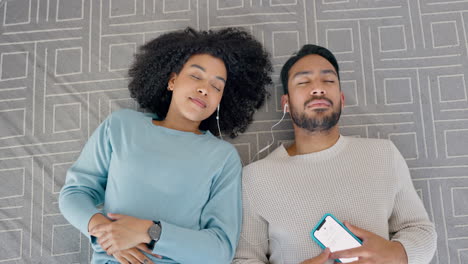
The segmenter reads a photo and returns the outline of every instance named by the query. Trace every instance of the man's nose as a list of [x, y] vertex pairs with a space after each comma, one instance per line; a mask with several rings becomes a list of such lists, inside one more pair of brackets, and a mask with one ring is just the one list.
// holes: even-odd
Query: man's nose
[[311, 93], [309, 94], [316, 96], [321, 96], [326, 95], [326, 91], [325, 90], [320, 88], [321, 87], [314, 87], [311, 91]]

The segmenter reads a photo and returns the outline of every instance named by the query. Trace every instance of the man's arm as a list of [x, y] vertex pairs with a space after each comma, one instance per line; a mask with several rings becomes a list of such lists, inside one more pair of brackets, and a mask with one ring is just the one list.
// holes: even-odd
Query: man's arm
[[268, 230], [268, 223], [256, 213], [248, 195], [246, 186], [244, 184], [243, 189], [243, 225], [233, 264], [262, 264], [269, 263], [267, 256], [269, 247]]
[[430, 262], [434, 254], [436, 246], [436, 234], [434, 226], [429, 220], [428, 216], [421, 200], [414, 189], [408, 168], [404, 159], [395, 146], [391, 144], [393, 159], [393, 171], [395, 178], [395, 182], [396, 192], [394, 200], [392, 213], [388, 221], [390, 240], [387, 240], [373, 233], [346, 223], [346, 225], [352, 232], [363, 240], [363, 245], [357, 248], [334, 252], [331, 257], [334, 258], [359, 257], [361, 261], [367, 260], [371, 263], [426, 264]]
[[432, 259], [436, 249], [436, 240], [437, 236], [434, 225], [429, 220], [428, 215], [420, 198], [415, 191], [406, 162], [395, 146], [392, 144], [394, 155], [394, 167], [398, 180], [398, 191], [395, 198], [394, 204], [394, 208], [389, 220], [389, 231], [391, 240], [399, 242], [403, 245], [408, 257], [408, 263], [414, 264], [421, 263], [429, 263]]

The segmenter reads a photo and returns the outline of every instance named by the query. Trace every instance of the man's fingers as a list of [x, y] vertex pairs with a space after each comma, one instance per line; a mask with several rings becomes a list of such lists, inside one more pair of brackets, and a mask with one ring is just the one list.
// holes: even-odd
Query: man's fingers
[[356, 247], [358, 248], [354, 248], [340, 251], [336, 251], [331, 254], [330, 258], [335, 259], [344, 258], [361, 257], [365, 257], [368, 255], [366, 250], [362, 247]]
[[321, 254], [317, 256], [317, 260], [320, 262], [324, 262], [329, 259], [330, 253], [330, 249], [328, 248], [326, 248]]
[[362, 229], [350, 224], [349, 222], [345, 221], [344, 222], [345, 225], [353, 234], [362, 239], [364, 239], [368, 238], [370, 232], [369, 232], [366, 230]]
[[306, 261], [301, 262], [301, 264], [323, 264], [327, 262], [329, 258], [330, 254], [330, 252], [329, 248], [326, 248], [321, 254], [313, 258], [305, 260]]

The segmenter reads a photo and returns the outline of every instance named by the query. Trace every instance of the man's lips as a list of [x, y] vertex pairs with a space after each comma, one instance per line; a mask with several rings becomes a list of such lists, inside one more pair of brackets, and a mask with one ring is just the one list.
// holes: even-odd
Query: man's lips
[[332, 104], [328, 100], [324, 99], [315, 99], [306, 104], [306, 108], [322, 108], [331, 107]]
[[207, 106], [207, 104], [202, 100], [195, 97], [189, 97], [190, 100], [195, 104], [202, 108], [206, 108]]

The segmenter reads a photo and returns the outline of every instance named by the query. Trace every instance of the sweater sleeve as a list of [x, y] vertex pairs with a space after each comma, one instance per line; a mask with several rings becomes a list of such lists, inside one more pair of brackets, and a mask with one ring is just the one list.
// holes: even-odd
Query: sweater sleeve
[[389, 229], [391, 240], [400, 242], [405, 248], [408, 258], [408, 263], [415, 264], [424, 264], [430, 262], [434, 254], [436, 247], [436, 234], [434, 225], [430, 221], [421, 199], [417, 194], [413, 185], [407, 165], [404, 159], [395, 146], [392, 144], [394, 155], [394, 169], [398, 180], [397, 185], [398, 187], [394, 203], [394, 207], [389, 220]]
[[153, 251], [154, 253], [169, 257], [180, 263], [198, 263], [215, 264], [230, 263], [234, 255], [240, 232], [242, 216], [241, 199], [241, 166], [240, 159], [235, 149], [227, 158], [224, 166], [218, 175], [213, 179], [211, 187], [210, 196], [202, 211], [200, 221], [201, 230], [194, 230], [178, 226], [165, 221], [161, 221], [162, 230], [160, 239], [156, 244]]
[[[269, 248], [268, 227], [268, 223], [260, 216], [256, 213], [248, 192], [247, 184], [244, 181], [243, 186], [243, 224], [239, 242], [233, 264], [261, 264], [270, 263], [267, 257]], [[247, 177], [244, 174], [244, 179]]]
[[104, 252], [101, 248], [94, 237], [89, 235], [88, 230], [88, 224], [93, 215], [101, 212], [95, 207], [104, 202], [104, 197], [107, 180], [108, 170], [112, 152], [109, 136], [109, 130], [110, 116], [96, 130], [89, 139], [77, 160], [67, 172], [65, 184], [60, 192], [59, 201], [59, 208], [64, 217], [74, 226], [90, 239], [93, 249], [98, 252]]

